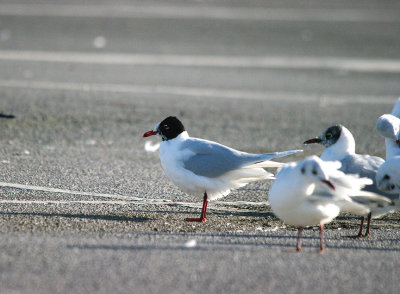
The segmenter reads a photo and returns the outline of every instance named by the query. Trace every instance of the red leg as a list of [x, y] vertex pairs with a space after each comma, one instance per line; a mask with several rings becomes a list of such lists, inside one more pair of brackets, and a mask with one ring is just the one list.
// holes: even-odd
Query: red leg
[[354, 236], [349, 236], [347, 237], [354, 238], [363, 238], [363, 229], [364, 221], [365, 219], [363, 215], [361, 218], [361, 220], [360, 229], [358, 234]]
[[193, 222], [202, 222], [206, 220], [207, 219], [206, 214], [207, 207], [208, 203], [208, 197], [206, 192], [205, 191], [203, 201], [203, 205], [201, 214], [200, 218], [186, 218], [186, 221]]
[[370, 234], [370, 226], [372, 215], [372, 213], [369, 213], [368, 216], [367, 225], [367, 229], [365, 235], [362, 237], [366, 238], [369, 238]]
[[320, 237], [320, 253], [322, 253], [326, 250], [325, 249], [323, 238], [324, 225], [322, 224], [321, 223], [319, 227]]
[[302, 250], [301, 245], [301, 241], [303, 228], [298, 228], [298, 235], [297, 242], [296, 251], [300, 252]]

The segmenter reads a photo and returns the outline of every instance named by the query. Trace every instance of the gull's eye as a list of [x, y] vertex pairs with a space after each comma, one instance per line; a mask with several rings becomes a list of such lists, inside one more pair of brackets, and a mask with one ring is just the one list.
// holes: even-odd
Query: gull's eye
[[317, 171], [314, 169], [313, 168], [312, 173], [313, 175], [317, 175]]
[[301, 169], [301, 173], [304, 174], [305, 174], [305, 168], [303, 166]]
[[383, 178], [383, 180], [390, 180], [390, 176], [387, 174], [385, 174]]
[[171, 129], [170, 128], [168, 125], [163, 125], [163, 128], [167, 130]]
[[327, 139], [331, 139], [332, 138], [332, 134], [331, 133], [327, 133], [326, 136]]

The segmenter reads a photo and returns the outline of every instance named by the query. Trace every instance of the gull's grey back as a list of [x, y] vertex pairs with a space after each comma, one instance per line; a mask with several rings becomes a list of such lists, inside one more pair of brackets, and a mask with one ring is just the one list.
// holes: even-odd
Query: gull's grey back
[[198, 175], [212, 178], [220, 176], [230, 171], [244, 167], [244, 166], [296, 153], [295, 151], [278, 152], [262, 154], [252, 154], [239, 151], [217, 143], [210, 141], [193, 138], [188, 138], [182, 145], [182, 149], [187, 149], [193, 152], [193, 156], [188, 157], [184, 162], [184, 167], [189, 170]]
[[342, 166], [340, 170], [347, 174], [357, 174], [361, 177], [369, 178], [373, 180], [373, 184], [365, 186], [362, 190], [373, 192], [381, 195], [390, 196], [390, 194], [385, 193], [379, 190], [376, 185], [376, 174], [380, 166], [380, 165], [384, 163], [384, 159], [376, 156], [353, 154], [355, 155], [348, 155], [341, 160]]

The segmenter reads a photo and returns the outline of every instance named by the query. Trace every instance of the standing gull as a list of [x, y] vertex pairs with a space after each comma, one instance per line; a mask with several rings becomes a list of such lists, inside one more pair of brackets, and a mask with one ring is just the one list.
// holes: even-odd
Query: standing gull
[[159, 151], [161, 164], [168, 178], [182, 190], [187, 193], [198, 195], [203, 195], [203, 206], [200, 218], [188, 218], [187, 221], [193, 221], [202, 222], [206, 220], [206, 213], [208, 201], [220, 198], [229, 194], [232, 189], [236, 189], [244, 186], [250, 182], [263, 179], [274, 179], [273, 175], [262, 168], [265, 167], [280, 167], [282, 163], [270, 161], [272, 159], [294, 154], [303, 151], [298, 150], [261, 154], [251, 154], [233, 149], [215, 142], [190, 137], [180, 120], [171, 116], [158, 123], [154, 129], [145, 133], [143, 138], [155, 135], [160, 136], [162, 140]]
[[[390, 195], [382, 192], [377, 188], [375, 179], [379, 166], [384, 163], [384, 159], [375, 156], [355, 154], [355, 141], [353, 136], [349, 130], [342, 125], [335, 125], [328, 128], [318, 137], [305, 141], [304, 144], [319, 143], [327, 148], [321, 153], [321, 159], [325, 161], [340, 161], [342, 166], [341, 166], [340, 170], [347, 174], [357, 174], [361, 177], [365, 177], [370, 179], [373, 181], [370, 185], [366, 186], [363, 190], [372, 192], [386, 196], [390, 196]], [[385, 212], [389, 212], [393, 209], [385, 205], [385, 207], [376, 207], [371, 209], [368, 215], [367, 227], [365, 235], [363, 235], [364, 216], [361, 217], [360, 229], [358, 235], [354, 236], [360, 238], [364, 237], [368, 238], [370, 234], [370, 223], [372, 217], [376, 218], [382, 216]]]
[[316, 156], [311, 156], [301, 161], [284, 165], [279, 171], [274, 182], [271, 187], [268, 200], [274, 214], [281, 219], [287, 224], [298, 228], [297, 251], [301, 251], [301, 235], [304, 227], [319, 225], [320, 231], [320, 252], [324, 252], [323, 231], [324, 225], [332, 221], [341, 212], [348, 212], [361, 215], [367, 214], [369, 211], [368, 204], [378, 202], [386, 202], [390, 200], [370, 192], [361, 191], [360, 189], [364, 186], [372, 183], [372, 180], [367, 178], [361, 178], [357, 175], [348, 175], [338, 170], [342, 164], [338, 161], [332, 162], [322, 160]]

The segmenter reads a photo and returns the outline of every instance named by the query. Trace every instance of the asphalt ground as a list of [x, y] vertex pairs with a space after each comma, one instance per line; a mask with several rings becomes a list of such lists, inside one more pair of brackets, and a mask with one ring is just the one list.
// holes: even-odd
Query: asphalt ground
[[178, 115], [191, 135], [216, 141], [247, 152], [268, 152], [303, 148], [305, 153], [283, 159], [289, 161], [322, 152], [322, 146], [302, 146], [303, 141], [317, 135], [333, 123], [342, 123], [352, 131], [357, 143], [357, 152], [385, 156], [384, 143], [375, 130], [376, 118], [390, 111], [400, 92], [400, 32], [397, 2], [366, 1], [349, 4], [345, 1], [310, 1], [304, 7], [293, 1], [205, 2], [112, 2], [91, 3], [42, 1], [37, 6], [19, 2], [0, 2], [0, 112], [15, 115], [15, 119], [1, 119], [0, 152], [0, 293], [198, 293], [202, 292], [217, 293], [399, 293], [400, 213], [391, 214], [372, 222], [372, 234], [369, 239], [357, 240], [345, 237], [357, 233], [358, 218], [342, 215], [326, 227], [326, 254], [317, 254], [319, 239], [315, 228], [306, 229], [302, 253], [289, 252], [296, 244], [296, 231], [275, 218], [266, 201], [271, 181], [253, 183], [209, 205], [208, 221], [202, 224], [185, 223], [184, 218], [200, 214], [201, 198], [184, 194], [169, 182], [162, 171], [157, 153], [145, 152], [142, 134], [168, 115]]

